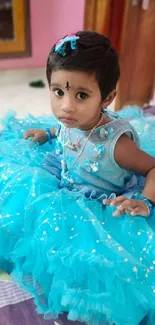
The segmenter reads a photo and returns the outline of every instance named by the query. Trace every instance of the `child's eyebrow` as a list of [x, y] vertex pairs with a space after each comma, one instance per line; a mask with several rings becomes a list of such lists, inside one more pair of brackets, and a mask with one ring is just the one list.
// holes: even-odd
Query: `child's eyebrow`
[[78, 90], [86, 92], [93, 93], [93, 91], [87, 88], [81, 87], [77, 87]]
[[[86, 92], [93, 93], [93, 91], [89, 89], [84, 87], [79, 86], [75, 88], [75, 90]], [[51, 83], [50, 86], [51, 87], [65, 88], [66, 87], [62, 85], [57, 83]], [[70, 87], [73, 88], [74, 89], [74, 87]]]

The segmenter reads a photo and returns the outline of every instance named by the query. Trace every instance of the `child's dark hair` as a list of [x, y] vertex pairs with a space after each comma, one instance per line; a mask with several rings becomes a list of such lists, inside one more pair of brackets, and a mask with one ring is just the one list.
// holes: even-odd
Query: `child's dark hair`
[[113, 48], [110, 40], [104, 36], [96, 32], [86, 31], [80, 31], [75, 34], [80, 37], [76, 43], [76, 49], [74, 50], [71, 49], [70, 42], [66, 42], [62, 47], [66, 54], [67, 55], [63, 56], [57, 52], [55, 52], [55, 44], [52, 48], [48, 57], [46, 71], [47, 79], [50, 86], [50, 84], [52, 71], [55, 71], [61, 69], [81, 71], [90, 73], [94, 74], [98, 83], [101, 92], [102, 100], [103, 100], [109, 95], [111, 91], [115, 89], [120, 76], [120, 72], [119, 61], [117, 51]]

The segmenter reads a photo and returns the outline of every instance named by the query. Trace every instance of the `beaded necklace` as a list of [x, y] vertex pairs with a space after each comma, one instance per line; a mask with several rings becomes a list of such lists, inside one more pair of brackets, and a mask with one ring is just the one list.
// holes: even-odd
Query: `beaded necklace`
[[[85, 141], [83, 145], [79, 151], [79, 152], [76, 157], [74, 161], [70, 167], [68, 167], [66, 159], [66, 147], [67, 147], [72, 150], [76, 150], [71, 147], [74, 146], [76, 146], [76, 144], [73, 145], [71, 141], [71, 144], [72, 146], [68, 146], [66, 143], [66, 134], [67, 128], [65, 128], [64, 140], [64, 144], [62, 145], [64, 145], [63, 156], [63, 167], [65, 175], [69, 170], [73, 169], [79, 159], [83, 153], [86, 146], [91, 136], [96, 128], [101, 124], [103, 117], [103, 115], [102, 114], [99, 120], [96, 125], [92, 128], [88, 135], [88, 136]], [[80, 141], [82, 140], [81, 138]], [[84, 138], [83, 136], [82, 138]], [[78, 142], [79, 144], [79, 141]]]

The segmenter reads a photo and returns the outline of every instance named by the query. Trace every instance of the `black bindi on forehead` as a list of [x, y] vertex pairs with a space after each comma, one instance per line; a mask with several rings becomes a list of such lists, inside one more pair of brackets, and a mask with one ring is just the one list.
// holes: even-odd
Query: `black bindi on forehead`
[[66, 83], [66, 87], [64, 87], [68, 90], [72, 87], [70, 86], [68, 80]]

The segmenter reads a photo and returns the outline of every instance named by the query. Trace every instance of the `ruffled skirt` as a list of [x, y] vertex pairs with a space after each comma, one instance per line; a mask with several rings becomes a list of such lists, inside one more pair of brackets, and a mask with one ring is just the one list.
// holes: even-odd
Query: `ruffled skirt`
[[[113, 324], [120, 325], [138, 325], [144, 320], [146, 325], [153, 325], [155, 321], [155, 215], [148, 219], [123, 215], [119, 218], [113, 218], [114, 209], [108, 206], [104, 206], [96, 200], [86, 198], [82, 192], [70, 191], [66, 188], [60, 188], [58, 179], [43, 168], [42, 162], [47, 154], [53, 147], [49, 145], [38, 146], [22, 139], [23, 132], [30, 128], [42, 128], [50, 126], [54, 123], [52, 119], [41, 117], [37, 119], [30, 115], [24, 120], [19, 120], [12, 114], [2, 121], [4, 129], [1, 133], [0, 142], [0, 268], [10, 272], [15, 280], [33, 295], [39, 313], [43, 313], [45, 318], [56, 318], [59, 314], [67, 312], [69, 320], [78, 320], [93, 325]], [[142, 148], [151, 154], [155, 156], [155, 123], [141, 116], [131, 121], [140, 135]]]

